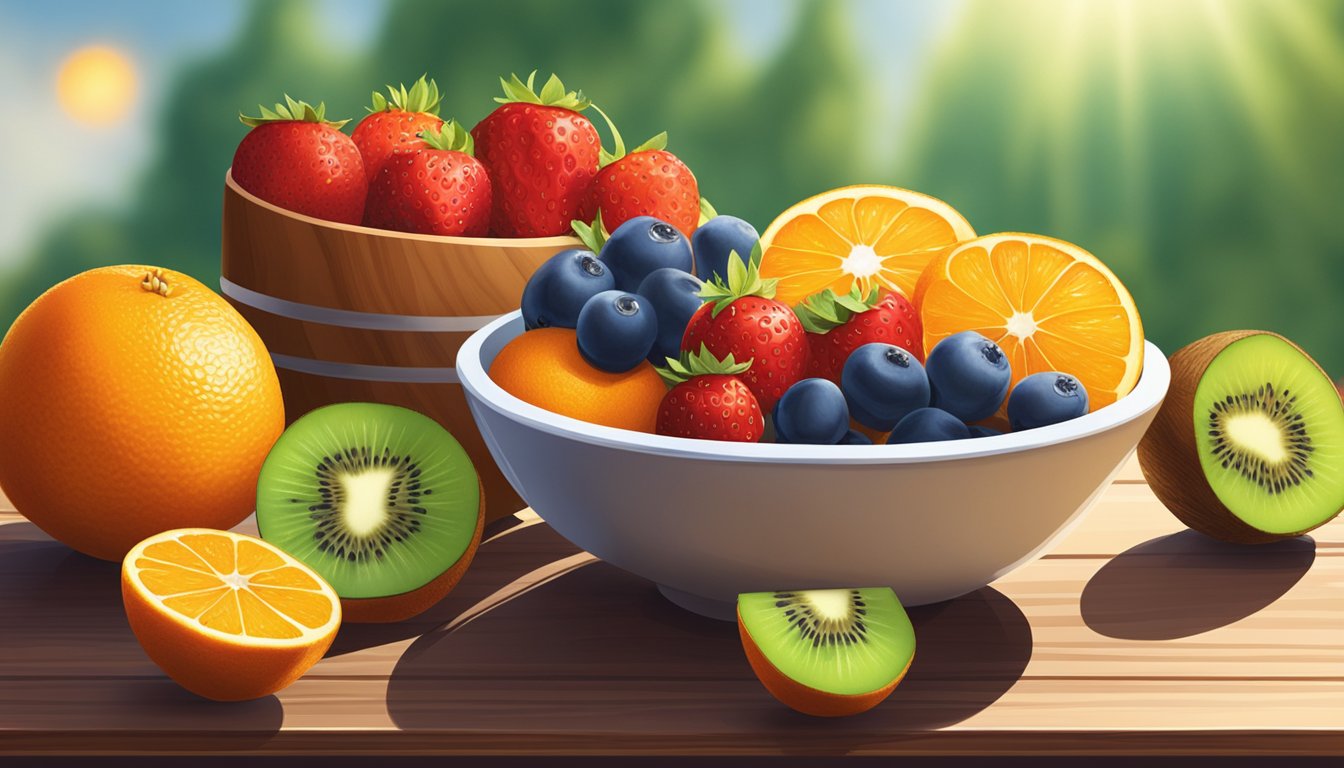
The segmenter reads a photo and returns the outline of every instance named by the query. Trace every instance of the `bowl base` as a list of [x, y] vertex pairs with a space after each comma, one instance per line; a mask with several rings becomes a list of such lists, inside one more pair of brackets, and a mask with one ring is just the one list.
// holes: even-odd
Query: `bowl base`
[[721, 601], [685, 592], [660, 584], [656, 586], [660, 593], [668, 600], [679, 607], [702, 616], [718, 620], [736, 622], [736, 603], [731, 601]]

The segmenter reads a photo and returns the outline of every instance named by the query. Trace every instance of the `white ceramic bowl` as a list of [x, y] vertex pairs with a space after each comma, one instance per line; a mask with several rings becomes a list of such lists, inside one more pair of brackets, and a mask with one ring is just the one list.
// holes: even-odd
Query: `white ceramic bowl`
[[549, 412], [512, 397], [486, 375], [497, 352], [524, 329], [516, 311], [479, 330], [462, 345], [456, 367], [474, 417], [504, 475], [539, 516], [574, 544], [617, 566], [654, 581], [669, 600], [697, 613], [731, 619], [737, 593], [782, 589], [891, 586], [908, 606], [947, 600], [982, 587], [1039, 555], [1070, 528], [1103, 490], [1137, 444], [1167, 392], [1170, 372], [1165, 356], [1151, 342], [1145, 346], [1145, 371], [1133, 392], [1115, 404], [1063, 424], [1003, 436], [917, 445], [833, 446], [728, 443], [665, 437], [594, 425]]

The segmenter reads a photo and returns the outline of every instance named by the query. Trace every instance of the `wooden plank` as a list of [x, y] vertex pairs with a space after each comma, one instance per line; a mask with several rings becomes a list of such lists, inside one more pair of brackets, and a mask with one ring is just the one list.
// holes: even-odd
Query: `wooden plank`
[[71, 553], [13, 514], [0, 514], [0, 682], [0, 753], [206, 752], [347, 753], [386, 751], [456, 754], [992, 754], [1018, 750], [1041, 754], [1231, 754], [1273, 750], [1276, 755], [1344, 752], [1344, 622], [1335, 593], [1344, 582], [1344, 520], [1318, 530], [1314, 538], [1261, 547], [1228, 547], [1184, 531], [1140, 483], [1116, 483], [1071, 535], [1044, 558], [957, 602], [912, 609], [920, 645], [915, 665], [892, 699], [868, 715], [835, 723], [798, 716], [774, 702], [751, 676], [732, 625], [705, 620], [671, 607], [647, 582], [579, 553], [542, 523], [518, 523], [486, 543], [457, 591], [419, 620], [395, 626], [345, 626], [327, 658], [280, 696], [249, 704], [219, 705], [196, 699], [165, 679], [143, 656], [121, 615], [116, 566]]

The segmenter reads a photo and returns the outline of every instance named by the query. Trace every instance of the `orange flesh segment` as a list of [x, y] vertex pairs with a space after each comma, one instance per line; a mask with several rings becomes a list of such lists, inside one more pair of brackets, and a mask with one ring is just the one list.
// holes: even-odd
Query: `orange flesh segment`
[[791, 306], [826, 288], [845, 294], [857, 283], [865, 292], [878, 285], [912, 296], [917, 280], [930, 261], [959, 241], [975, 236], [966, 221], [942, 202], [907, 190], [878, 187], [839, 188], [802, 202], [785, 211], [767, 231], [763, 244], [762, 277], [779, 279], [776, 298]]
[[1053, 370], [1069, 373], [1079, 378], [1088, 389], [1091, 411], [1111, 403], [1131, 389], [1142, 363], [1142, 334], [1132, 300], [1117, 279], [1085, 252], [1069, 253], [1069, 244], [1041, 242], [1034, 236], [1000, 238], [989, 250], [978, 241], [961, 246], [935, 268], [942, 271], [923, 282], [921, 304], [926, 349], [931, 349], [941, 339], [963, 330], [975, 330], [1000, 344], [1011, 362], [1014, 384], [1031, 373]]
[[141, 584], [166, 607], [205, 626], [226, 633], [261, 638], [290, 639], [304, 635], [299, 626], [317, 630], [330, 621], [335, 605], [312, 576], [287, 562], [282, 557], [255, 541], [208, 534], [188, 534], [176, 539], [153, 543], [133, 562]]

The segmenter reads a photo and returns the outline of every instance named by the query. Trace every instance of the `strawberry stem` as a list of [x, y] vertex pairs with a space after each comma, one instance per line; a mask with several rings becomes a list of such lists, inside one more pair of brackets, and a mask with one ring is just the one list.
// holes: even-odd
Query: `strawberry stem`
[[674, 386], [698, 376], [709, 375], [736, 375], [746, 372], [752, 365], [754, 358], [740, 363], [736, 361], [732, 353], [721, 359], [708, 350], [707, 345], [702, 343], [698, 352], [682, 351], [680, 359], [670, 357], [666, 357], [667, 366], [655, 368], [657, 372], [669, 385]]
[[602, 222], [602, 215], [599, 207], [593, 222], [589, 224], [577, 219], [571, 221], [571, 229], [586, 247], [594, 254], [599, 254], [609, 236]]
[[457, 151], [474, 157], [474, 140], [470, 133], [459, 123], [454, 118], [443, 123], [438, 132], [428, 131], [423, 131], [418, 134], [427, 146], [433, 149], [445, 151]]
[[372, 107], [367, 110], [371, 113], [398, 110], [415, 113], [423, 113], [437, 116], [442, 98], [441, 94], [434, 80], [427, 80], [424, 74], [409, 89], [403, 84], [397, 87], [387, 85], [388, 97], [376, 91], [372, 95]]
[[829, 287], [809, 297], [795, 307], [794, 311], [807, 333], [824, 334], [847, 323], [853, 316], [870, 310], [879, 303], [880, 291], [875, 285], [866, 296], [856, 281], [848, 293], [841, 295]]
[[553, 73], [538, 94], [534, 88], [536, 69], [530, 73], [526, 82], [522, 81], [517, 74], [511, 74], [509, 81], [501, 77], [500, 81], [505, 94], [503, 98], [497, 97], [493, 100], [501, 104], [516, 103], [527, 103], [568, 109], [580, 113], [592, 104], [584, 95], [582, 91], [567, 91], [558, 76]]
[[603, 168], [623, 158], [628, 154], [666, 149], [668, 136], [666, 131], [661, 132], [642, 143], [627, 153], [623, 138], [611, 118], [596, 104], [590, 105], [601, 115], [612, 135], [615, 152], [608, 152], [603, 148], [599, 147], [599, 168]]
[[746, 261], [734, 250], [729, 253], [727, 264], [728, 277], [726, 281], [716, 273], [711, 281], [705, 283], [698, 295], [707, 302], [715, 302], [710, 316], [717, 317], [720, 312], [738, 299], [748, 296], [757, 296], [769, 299], [774, 297], [778, 280], [774, 278], [762, 279], [759, 273], [759, 258], [750, 258]]
[[339, 129], [350, 120], [333, 121], [325, 119], [325, 103], [320, 101], [316, 108], [304, 101], [296, 101], [286, 94], [284, 103], [275, 103], [273, 110], [259, 104], [260, 117], [247, 116], [240, 113], [239, 118], [245, 125], [255, 128], [266, 123], [277, 122], [308, 122], [325, 124]]

